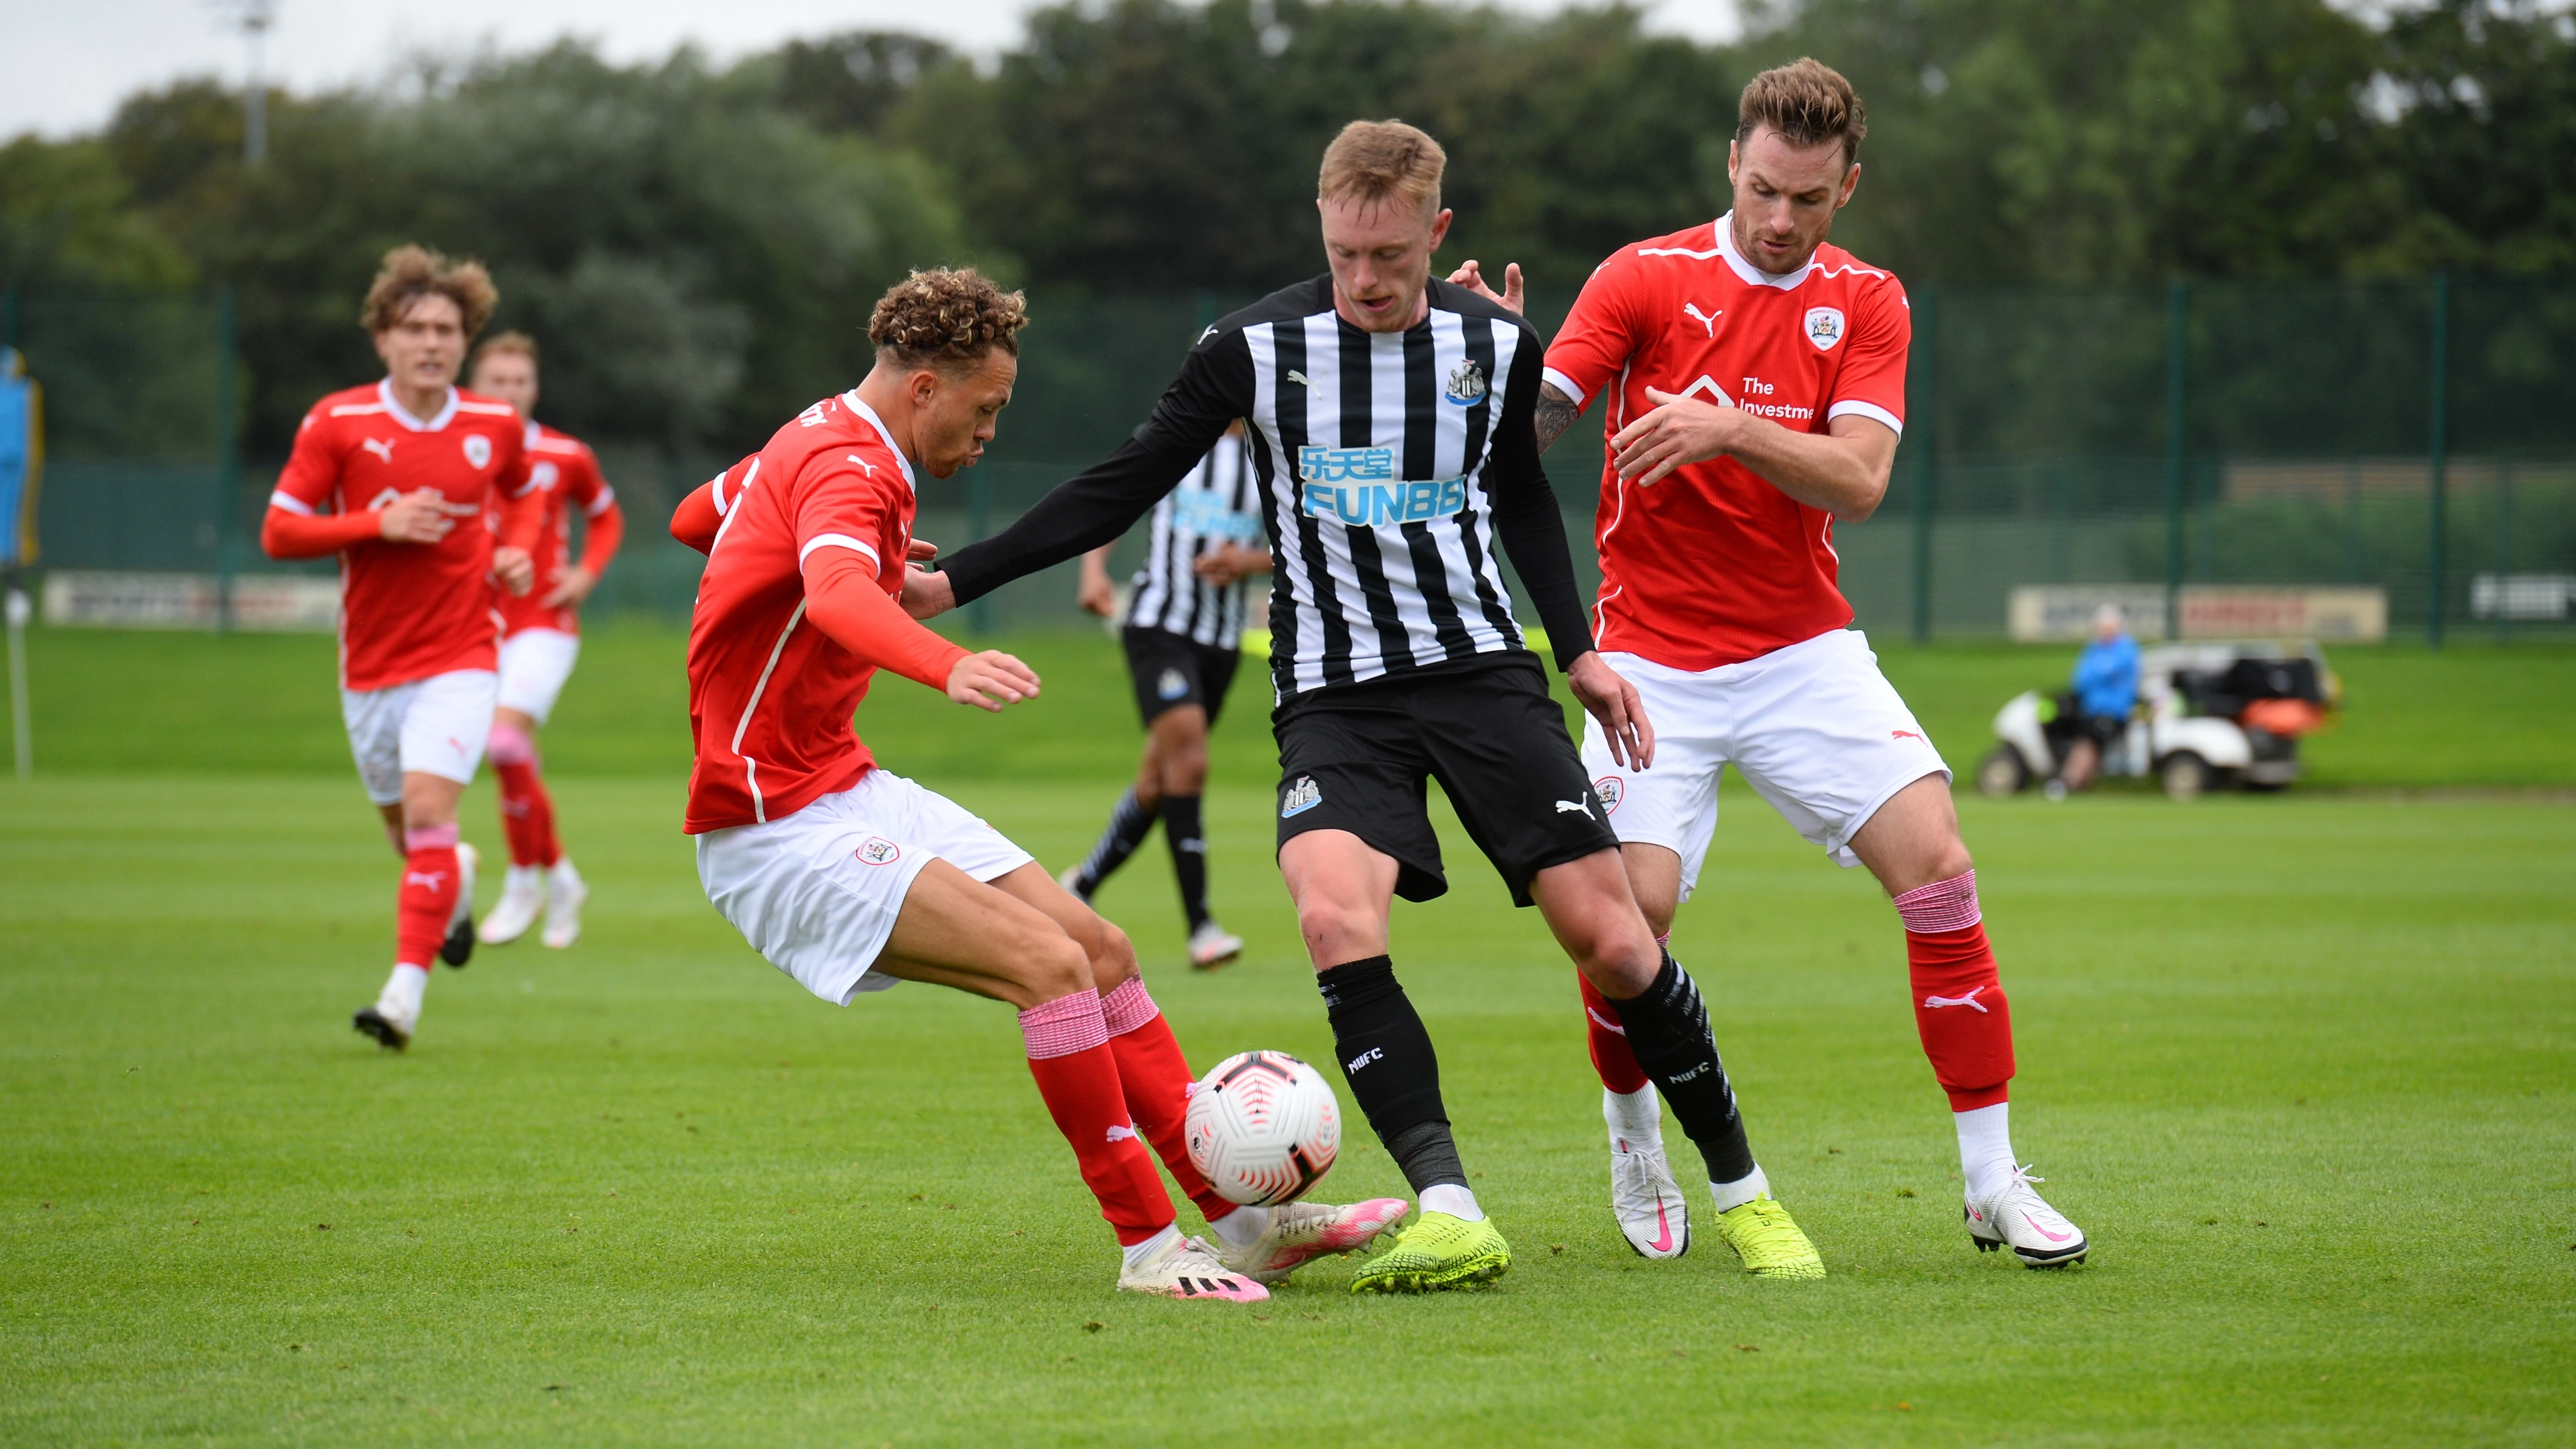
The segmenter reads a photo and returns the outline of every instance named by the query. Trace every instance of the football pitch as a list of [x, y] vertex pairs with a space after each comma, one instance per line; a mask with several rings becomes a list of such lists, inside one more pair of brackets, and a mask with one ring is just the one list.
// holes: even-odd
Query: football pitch
[[[1407, 1299], [1350, 1297], [1350, 1260], [1325, 1260], [1248, 1310], [1115, 1294], [1111, 1241], [1030, 1084], [1006, 1008], [916, 986], [833, 1010], [760, 961], [704, 903], [678, 822], [685, 762], [675, 636], [636, 628], [598, 637], [548, 742], [563, 833], [594, 888], [587, 935], [568, 953], [520, 943], [438, 975], [412, 1052], [383, 1054], [346, 1027], [385, 970], [393, 869], [339, 746], [327, 640], [38, 635], [40, 779], [0, 794], [0, 1442], [1209, 1443], [2227, 1443], [2568, 1442], [2576, 1432], [2576, 840], [2563, 721], [2576, 678], [2564, 649], [2342, 658], [2356, 703], [2314, 756], [2325, 789], [2173, 805], [2140, 790], [1960, 805], [2020, 1036], [2015, 1143], [2095, 1245], [2087, 1267], [2037, 1274], [1968, 1247], [1945, 1107], [1916, 1046], [1894, 916], [1864, 874], [1834, 870], [1747, 793], [1730, 787], [1709, 868], [1673, 943], [1703, 984], [1765, 1168], [1830, 1264], [1823, 1283], [1750, 1281], [1711, 1231], [1678, 1263], [1634, 1258], [1607, 1215], [1605, 1150], [1570, 967], [1452, 828], [1450, 896], [1396, 912], [1394, 960], [1439, 1043], [1462, 1151], [1517, 1260], [1491, 1291]], [[1329, 1061], [1331, 1040], [1274, 871], [1260, 681], [1246, 680], [1218, 742], [1209, 828], [1218, 915], [1251, 945], [1225, 973], [1189, 974], [1159, 839], [1106, 892], [1195, 1065], [1253, 1046]], [[889, 764], [948, 791], [1058, 866], [1097, 830], [1137, 739], [1111, 647], [1095, 637], [1032, 643], [1047, 697], [988, 721], [892, 680], [867, 732]], [[1999, 694], [2063, 673], [2062, 653], [1959, 649], [1890, 658], [1955, 767], [1972, 764]], [[1345, 1104], [1354, 1130], [1320, 1197], [1409, 1193]], [[489, 782], [468, 793], [466, 836], [498, 857]], [[2553, 786], [2462, 797], [2377, 786]]]

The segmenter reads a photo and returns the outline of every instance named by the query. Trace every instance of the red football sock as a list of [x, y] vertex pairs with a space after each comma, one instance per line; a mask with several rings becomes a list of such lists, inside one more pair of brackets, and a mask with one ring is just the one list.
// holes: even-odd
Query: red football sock
[[1122, 1247], [1144, 1242], [1175, 1222], [1176, 1212], [1130, 1119], [1097, 994], [1086, 989], [1019, 1013], [1032, 1074], [1053, 1118], [1076, 1154], [1083, 1178], [1098, 1200]]
[[1614, 1092], [1629, 1096], [1647, 1085], [1649, 1079], [1634, 1056], [1616, 1010], [1594, 986], [1577, 974], [1587, 1021], [1590, 1054], [1603, 1086]]
[[487, 750], [498, 780], [500, 808], [513, 866], [551, 867], [562, 858], [555, 830], [550, 797], [542, 781], [541, 766], [533, 741], [522, 731], [511, 725], [497, 724], [491, 728]]
[[1939, 1084], [1949, 1096], [1954, 1111], [1970, 1111], [2008, 1100], [2007, 1085], [2015, 1070], [2009, 1010], [1979, 910], [1973, 871], [1902, 894], [1894, 901], [1906, 927], [1910, 974], [1919, 1034]]
[[1195, 1081], [1171, 1030], [1137, 975], [1102, 997], [1102, 1011], [1129, 1111], [1182, 1190], [1211, 1223], [1240, 1206], [1220, 1196], [1195, 1168], [1186, 1149], [1186, 1106]]
[[429, 968], [438, 959], [437, 952], [447, 935], [458, 897], [459, 867], [456, 849], [459, 828], [452, 823], [442, 826], [405, 830], [406, 862], [398, 897], [397, 962]]

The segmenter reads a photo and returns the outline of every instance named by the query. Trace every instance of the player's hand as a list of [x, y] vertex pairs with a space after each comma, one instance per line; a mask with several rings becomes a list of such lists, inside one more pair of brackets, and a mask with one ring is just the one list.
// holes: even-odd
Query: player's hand
[[584, 566], [573, 565], [559, 570], [556, 583], [540, 600], [541, 607], [551, 609], [578, 608], [596, 587], [598, 576]]
[[953, 589], [944, 572], [925, 571], [908, 562], [900, 602], [907, 614], [918, 620], [933, 618], [954, 608], [956, 604]]
[[1094, 555], [1086, 554], [1081, 561], [1077, 589], [1076, 602], [1084, 611], [1102, 618], [1112, 617], [1116, 610], [1115, 590], [1104, 564]]
[[1679, 466], [1712, 460], [1725, 454], [1736, 439], [1747, 418], [1741, 410], [1648, 387], [1645, 395], [1657, 407], [1618, 433], [1611, 441], [1620, 478], [1650, 487]]
[[442, 495], [436, 490], [424, 488], [399, 497], [379, 512], [378, 526], [381, 537], [390, 543], [433, 544], [440, 542], [455, 526], [455, 520], [446, 511]]
[[997, 651], [984, 651], [960, 659], [950, 672], [945, 691], [953, 701], [998, 713], [1008, 704], [1037, 697], [1040, 679], [1026, 664], [1011, 655]]
[[1569, 688], [1579, 703], [1602, 725], [1613, 759], [1624, 767], [1642, 772], [1650, 768], [1655, 748], [1654, 733], [1634, 684], [1609, 667], [1596, 650], [1581, 655], [1566, 672]]
[[906, 556], [908, 562], [919, 563], [926, 563], [935, 558], [939, 551], [937, 545], [914, 537], [907, 545]]
[[493, 549], [491, 568], [494, 575], [513, 596], [526, 596], [535, 582], [535, 572], [531, 556], [523, 549], [502, 543]]
[[1207, 553], [1201, 555], [1193, 562], [1193, 572], [1200, 578], [1219, 587], [1226, 586], [1251, 575], [1268, 571], [1273, 565], [1272, 556], [1265, 550], [1247, 548], [1233, 543], [1226, 543]]
[[1499, 296], [1483, 281], [1478, 261], [1470, 258], [1448, 278], [1451, 284], [1459, 286], [1518, 315], [1524, 313], [1524, 284], [1521, 270], [1517, 263], [1507, 263], [1504, 274], [1505, 280], [1503, 291]]

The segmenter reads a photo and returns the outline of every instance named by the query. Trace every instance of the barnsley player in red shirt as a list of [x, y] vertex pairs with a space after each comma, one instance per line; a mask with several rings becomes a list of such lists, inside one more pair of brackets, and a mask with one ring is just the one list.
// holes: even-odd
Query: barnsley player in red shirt
[[[869, 323], [878, 361], [857, 388], [811, 405], [750, 458], [682, 502], [672, 533], [709, 553], [694, 612], [688, 663], [696, 753], [686, 818], [708, 899], [773, 965], [838, 1006], [905, 980], [942, 984], [1017, 1007], [1032, 1075], [1124, 1251], [1119, 1288], [1171, 1297], [1253, 1302], [1308, 1257], [1363, 1246], [1406, 1214], [1405, 1202], [1240, 1208], [1217, 1195], [1190, 1165], [1183, 1137], [1190, 1069], [1141, 979], [1128, 938], [1061, 888], [1031, 856], [955, 803], [877, 765], [851, 722], [880, 667], [992, 712], [1038, 694], [1038, 677], [1009, 654], [967, 651], [913, 621], [897, 603], [908, 559], [930, 553], [911, 538], [917, 469], [942, 479], [977, 461], [1015, 382], [1023, 303], [969, 269], [917, 273], [881, 298]], [[1206, 1215], [1224, 1247], [1183, 1236], [1140, 1131]]]
[[[502, 596], [498, 695], [488, 746], [499, 786], [499, 806], [511, 857], [500, 901], [478, 928], [482, 943], [496, 945], [517, 940], [544, 913], [543, 944], [561, 950], [578, 939], [587, 887], [557, 839], [552, 801], [543, 781], [535, 742], [578, 658], [580, 609], [622, 542], [624, 517], [591, 449], [574, 437], [536, 422], [532, 415], [539, 395], [538, 354], [534, 339], [512, 330], [487, 339], [475, 351], [469, 386], [473, 392], [508, 402], [521, 413], [530, 465], [527, 488], [542, 512], [532, 556], [536, 582], [525, 596]], [[569, 561], [571, 515], [577, 508], [586, 520], [584, 551], [579, 563]]]
[[540, 517], [524, 496], [528, 473], [521, 419], [509, 404], [475, 396], [452, 385], [469, 341], [488, 318], [498, 296], [481, 266], [406, 245], [387, 254], [361, 315], [389, 372], [382, 382], [329, 395], [307, 412], [265, 518], [261, 544], [272, 558], [340, 557], [343, 586], [340, 644], [343, 715], [361, 779], [406, 865], [398, 895], [396, 963], [376, 1003], [355, 1013], [354, 1027], [392, 1049], [406, 1046], [417, 1029], [425, 983], [434, 957], [462, 967], [470, 953], [474, 852], [458, 840], [457, 802], [482, 756], [495, 698], [499, 587], [525, 594], [534, 576], [529, 551]]
[[[1537, 425], [1543, 449], [1604, 391], [1610, 443], [1595, 534], [1603, 565], [1597, 641], [1613, 668], [1636, 684], [1658, 729], [1654, 771], [1623, 769], [1593, 726], [1585, 747], [1640, 905], [1660, 933], [1696, 883], [1716, 820], [1718, 777], [1727, 765], [1842, 867], [1866, 864], [1891, 896], [1906, 931], [1915, 1014], [1924, 1049], [1952, 1105], [1963, 1167], [1966, 1225], [1981, 1251], [2008, 1245], [2032, 1268], [2081, 1262], [2087, 1238], [2037, 1195], [2009, 1145], [2007, 1083], [2015, 1071], [2010, 1023], [1940, 754], [1881, 671], [1838, 586], [1833, 523], [1867, 518], [1883, 498], [1902, 426], [1909, 313], [1899, 281], [1825, 241], [1835, 214], [1855, 193], [1866, 113], [1841, 75], [1808, 58], [1758, 75], [1744, 90], [1729, 163], [1734, 209], [1716, 221], [1624, 248], [1598, 267], [1551, 346]], [[1657, 1228], [1682, 1202], [1662, 1153], [1657, 1100], [1607, 1008], [1586, 984], [1586, 1006], [1611, 1139], [1614, 1206], [1629, 1240], [1650, 1257]]]

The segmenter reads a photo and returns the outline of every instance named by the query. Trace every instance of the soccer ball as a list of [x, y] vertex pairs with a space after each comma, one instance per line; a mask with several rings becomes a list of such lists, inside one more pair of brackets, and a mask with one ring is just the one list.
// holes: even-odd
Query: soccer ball
[[1312, 1066], [1280, 1051], [1254, 1051], [1226, 1058], [1192, 1088], [1186, 1116], [1186, 1143], [1192, 1163], [1227, 1200], [1246, 1205], [1275, 1205], [1296, 1200], [1326, 1174], [1337, 1156], [1340, 1134], [1338, 1102], [1326, 1079]]

